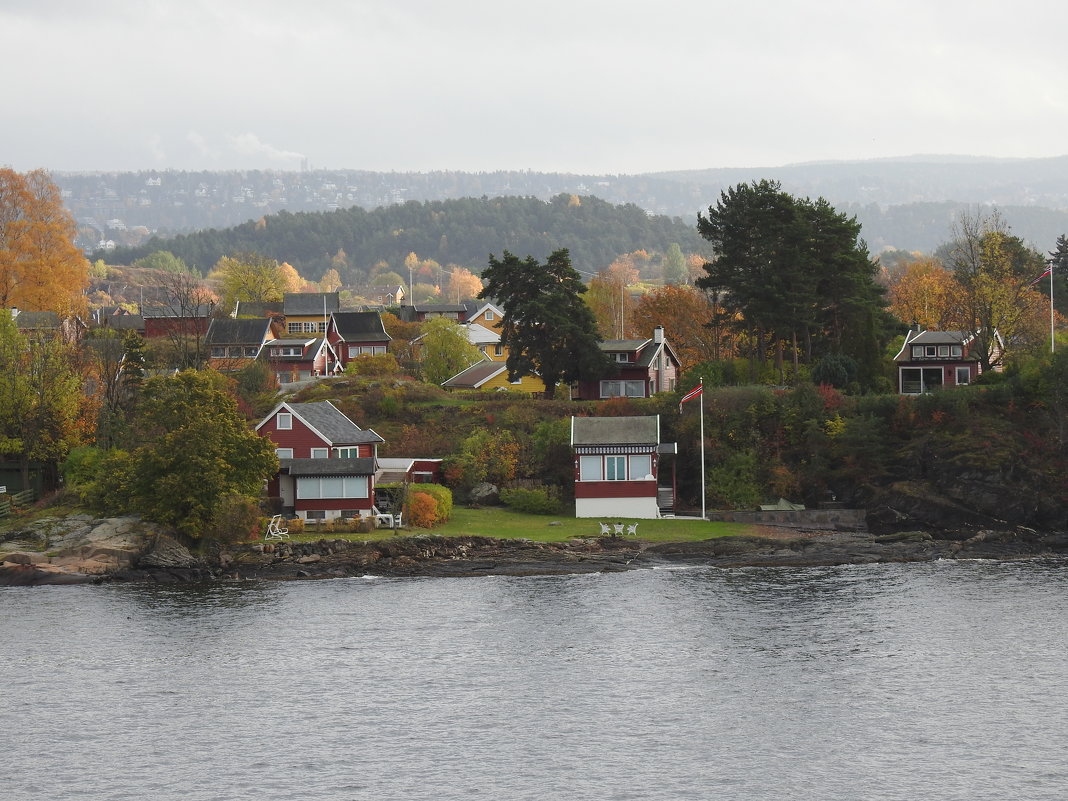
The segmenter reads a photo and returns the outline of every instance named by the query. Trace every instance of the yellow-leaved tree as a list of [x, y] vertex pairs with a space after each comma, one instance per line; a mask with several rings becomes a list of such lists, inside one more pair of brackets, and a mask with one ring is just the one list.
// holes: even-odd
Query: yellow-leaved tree
[[53, 311], [63, 315], [83, 311], [83, 292], [88, 285], [89, 262], [74, 244], [76, 228], [74, 221], [63, 205], [59, 190], [45, 171], [40, 169], [24, 174], [5, 168], [0, 170], [0, 308], [16, 307], [34, 311]]

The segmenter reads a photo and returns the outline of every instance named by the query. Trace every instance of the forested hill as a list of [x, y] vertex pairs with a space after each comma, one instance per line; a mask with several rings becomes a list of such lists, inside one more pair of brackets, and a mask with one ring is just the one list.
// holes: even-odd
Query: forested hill
[[[456, 264], [480, 273], [491, 254], [500, 256], [504, 250], [541, 259], [558, 248], [569, 248], [576, 269], [594, 273], [608, 266], [617, 256], [639, 250], [662, 254], [674, 242], [685, 252], [705, 253], [708, 244], [697, 235], [696, 221], [648, 214], [636, 205], [614, 205], [591, 196], [559, 195], [546, 202], [533, 197], [503, 197], [406, 203], [369, 210], [357, 207], [329, 212], [281, 212], [225, 230], [212, 229], [170, 238], [153, 238], [140, 247], [119, 249], [106, 255], [107, 262], [128, 264], [157, 250], [169, 250], [192, 267], [206, 272], [223, 256], [240, 252], [253, 252], [292, 264], [304, 277], [317, 276], [342, 261], [341, 277], [344, 282], [357, 282], [368, 269], [382, 260], [398, 270], [409, 253], [444, 264]], [[341, 251], [345, 254], [343, 260], [333, 258]]]

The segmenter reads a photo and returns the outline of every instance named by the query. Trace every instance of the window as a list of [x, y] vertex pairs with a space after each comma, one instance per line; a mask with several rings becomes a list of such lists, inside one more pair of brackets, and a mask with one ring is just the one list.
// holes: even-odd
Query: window
[[938, 356], [941, 358], [945, 358], [949, 357], [950, 353], [950, 345], [938, 345]]
[[243, 355], [246, 357], [256, 357], [258, 352], [258, 347], [254, 346], [247, 346], [244, 348]]
[[625, 363], [630, 362], [630, 353], [618, 353], [614, 354], [615, 360], [617, 362]]
[[299, 322], [291, 322], [287, 323], [287, 333], [302, 333], [303, 325]]
[[212, 347], [211, 354], [212, 358], [221, 358], [225, 357], [225, 347]]
[[600, 456], [580, 456], [580, 481], [597, 481], [602, 480], [603, 475], [602, 470], [602, 460]]
[[291, 346], [286, 346], [282, 347], [271, 347], [271, 355], [276, 357], [279, 356], [300, 356], [302, 352], [301, 347]]
[[281, 430], [292, 430], [292, 415], [289, 413], [280, 412], [276, 417], [276, 429]]
[[962, 345], [952, 345], [950, 351], [951, 349], [951, 356], [957, 358], [962, 358]]
[[368, 480], [365, 476], [325, 477], [298, 477], [297, 482], [297, 499], [338, 499], [365, 498], [369, 497], [368, 488]]
[[629, 381], [601, 381], [600, 397], [604, 398], [613, 397], [645, 397], [645, 382], [640, 380], [633, 380]]
[[494, 355], [499, 357], [503, 355], [503, 345], [499, 344], [494, 345]]
[[621, 481], [627, 479], [626, 462], [626, 456], [605, 456], [605, 479], [611, 481]]
[[962, 367], [958, 366], [956, 369], [955, 381], [956, 385], [968, 385], [970, 382], [970, 367]]
[[926, 357], [936, 357], [937, 353], [937, 346], [933, 345], [925, 346], [924, 355]]
[[326, 514], [325, 510], [306, 510], [305, 515], [306, 519], [313, 520], [325, 520]]
[[293, 459], [293, 448], [276, 448], [275, 451], [277, 458], [282, 459]]
[[495, 318], [494, 312], [491, 310], [486, 310], [484, 317], [485, 320], [490, 321], [494, 320]]
[[325, 458], [329, 457], [329, 448], [311, 448], [311, 458], [316, 459]]
[[912, 346], [912, 358], [917, 359], [922, 358], [924, 354], [924, 350], [923, 346]]
[[315, 322], [306, 322], [302, 323], [304, 333], [313, 333], [317, 332], [318, 328], [318, 324]]
[[335, 449], [336, 457], [345, 459], [358, 458], [359, 452], [358, 447], [344, 447]]
[[652, 460], [650, 455], [632, 455], [630, 458], [630, 475], [632, 480], [640, 480], [652, 474]]

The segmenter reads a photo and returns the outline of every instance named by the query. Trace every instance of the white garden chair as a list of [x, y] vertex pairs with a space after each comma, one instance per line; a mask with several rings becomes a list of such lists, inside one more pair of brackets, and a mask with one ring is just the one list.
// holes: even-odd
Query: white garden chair
[[282, 516], [279, 514], [273, 516], [268, 524], [267, 529], [264, 536], [264, 540], [278, 540], [291, 538], [287, 528], [282, 527]]
[[637, 536], [637, 531], [638, 523], [636, 523], [627, 525], [627, 536]]
[[598, 525], [600, 525], [600, 532], [601, 536], [607, 536], [611, 534], [611, 529], [606, 523], [602, 522]]
[[624, 523], [616, 523], [613, 527], [613, 536], [622, 536], [624, 533]]

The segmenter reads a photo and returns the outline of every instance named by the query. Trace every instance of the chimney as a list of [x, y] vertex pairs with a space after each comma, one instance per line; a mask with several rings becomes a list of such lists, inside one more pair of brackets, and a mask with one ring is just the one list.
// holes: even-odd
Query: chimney
[[653, 339], [654, 343], [659, 344], [664, 342], [664, 328], [659, 325], [654, 328]]

